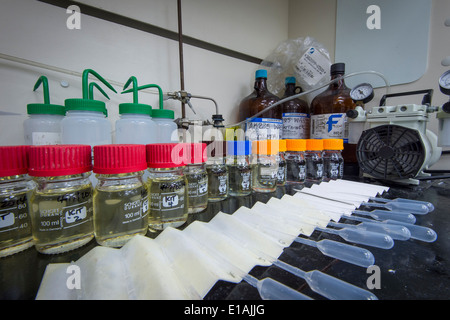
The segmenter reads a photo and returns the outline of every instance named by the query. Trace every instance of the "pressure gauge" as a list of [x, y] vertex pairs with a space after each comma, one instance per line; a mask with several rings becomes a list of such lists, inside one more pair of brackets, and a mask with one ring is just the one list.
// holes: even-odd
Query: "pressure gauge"
[[442, 74], [440, 78], [439, 79], [439, 84], [440, 90], [443, 94], [448, 95], [450, 95], [450, 70]]
[[351, 97], [355, 102], [359, 102], [366, 103], [372, 100], [374, 96], [374, 91], [372, 86], [368, 83], [362, 83], [353, 88], [350, 92]]

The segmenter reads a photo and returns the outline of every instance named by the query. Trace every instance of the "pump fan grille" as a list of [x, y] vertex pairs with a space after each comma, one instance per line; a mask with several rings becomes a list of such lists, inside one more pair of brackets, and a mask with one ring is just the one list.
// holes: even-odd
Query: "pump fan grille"
[[422, 139], [418, 131], [406, 127], [395, 125], [382, 125], [364, 131], [362, 134], [357, 146], [357, 157], [359, 165], [363, 172], [377, 178], [385, 179], [414, 178], [419, 172], [424, 162], [426, 149], [423, 144]]

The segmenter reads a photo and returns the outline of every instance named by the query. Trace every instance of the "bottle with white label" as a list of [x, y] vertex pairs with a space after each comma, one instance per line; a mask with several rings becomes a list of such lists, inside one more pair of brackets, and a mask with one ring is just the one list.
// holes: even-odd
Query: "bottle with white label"
[[215, 140], [213, 141], [207, 141], [207, 147], [206, 151], [207, 157], [206, 168], [208, 175], [208, 201], [214, 202], [223, 200], [228, 197], [229, 187], [229, 177], [228, 168], [226, 165], [226, 161], [227, 153], [226, 155], [227, 141]]
[[277, 176], [279, 165], [277, 159], [277, 157], [279, 150], [278, 140], [259, 140], [257, 141], [253, 141], [252, 146], [252, 189], [257, 192], [275, 192], [277, 185]]
[[[255, 76], [254, 91], [240, 102], [239, 109], [239, 120], [242, 121], [247, 119], [257, 114], [280, 100], [279, 98], [268, 90], [267, 83], [267, 70], [261, 69], [256, 71]], [[263, 113], [246, 124], [245, 130], [246, 132], [246, 139], [251, 141], [258, 140], [274, 139], [276, 140], [281, 139], [282, 129], [282, 124], [280, 108], [277, 106]]]
[[331, 80], [337, 80], [330, 84], [326, 90], [315, 97], [311, 103], [311, 138], [318, 139], [344, 139], [344, 149], [342, 154], [346, 162], [353, 163], [357, 163], [356, 154], [356, 144], [348, 144], [348, 125], [346, 112], [357, 107], [350, 96], [350, 90], [346, 85], [342, 77], [345, 73], [345, 63], [336, 63], [331, 66], [330, 72], [331, 74]]
[[61, 105], [50, 104], [50, 100], [48, 82], [47, 78], [45, 76], [41, 76], [35, 84], [33, 91], [36, 91], [42, 82], [44, 97], [44, 103], [35, 103], [27, 105], [27, 111], [29, 118], [25, 120], [23, 124], [24, 130], [25, 144], [30, 145], [50, 145], [61, 144], [61, 122], [65, 115], [66, 114], [65, 107]]
[[[283, 125], [282, 135], [283, 139], [308, 139], [310, 136], [310, 116], [308, 103], [302, 99], [296, 98], [297, 99], [292, 99], [282, 104], [281, 108]], [[289, 97], [302, 92], [302, 88], [295, 86], [296, 82], [296, 77], [286, 77], [285, 82], [285, 92], [282, 99]]]
[[188, 183], [184, 171], [187, 161], [185, 151], [186, 151], [185, 144], [181, 143], [163, 143], [159, 144], [150, 144], [146, 146], [149, 177], [147, 182], [149, 193], [149, 204], [150, 208], [149, 219], [149, 232], [160, 232], [169, 227], [180, 227], [187, 221], [189, 204], [188, 199]]
[[287, 169], [285, 153], [287, 151], [287, 147], [286, 140], [278, 140], [279, 151], [276, 157], [276, 159], [278, 163], [277, 180], [277, 184], [278, 186], [282, 186], [286, 184]]
[[306, 162], [305, 158], [306, 144], [306, 139], [290, 139], [286, 141], [286, 148], [287, 150], [285, 154], [286, 164], [287, 169], [286, 184], [300, 184], [305, 182], [306, 176]]
[[31, 193], [34, 188], [34, 184], [26, 177], [28, 170], [28, 150], [29, 146], [0, 146], [0, 258], [14, 254], [33, 246], [31, 223], [30, 205], [29, 201]]
[[306, 169], [306, 181], [318, 184], [322, 181], [323, 177], [323, 172], [324, 168], [322, 152], [323, 152], [323, 140], [319, 139], [306, 139], [306, 149], [305, 153]]
[[94, 164], [93, 171], [97, 176], [98, 182], [94, 190], [93, 200], [94, 210], [94, 228], [95, 238], [98, 244], [110, 247], [121, 247], [135, 235], [145, 235], [148, 228], [148, 190], [142, 179], [143, 173], [147, 169], [145, 145], [133, 144], [124, 145], [119, 144], [94, 146]]
[[341, 153], [343, 149], [343, 139], [323, 139], [323, 161], [324, 165], [323, 180], [324, 181], [334, 180], [343, 178], [344, 160]]
[[229, 194], [233, 196], [246, 196], [252, 194], [252, 176], [250, 159], [251, 153], [251, 142], [247, 140], [248, 141], [227, 141], [227, 164], [229, 176]]
[[206, 169], [206, 162], [207, 158], [206, 153], [206, 143], [185, 143], [187, 150], [186, 149], [188, 163], [184, 169], [184, 173], [187, 179], [188, 185], [189, 206], [188, 213], [195, 213], [200, 212], [206, 209], [208, 205], [208, 177]]
[[29, 150], [29, 174], [37, 185], [31, 197], [31, 214], [33, 238], [38, 252], [46, 254], [56, 254], [72, 250], [85, 245], [94, 238], [93, 219], [92, 186], [89, 178], [92, 168], [91, 147], [87, 145], [55, 145], [51, 146], [31, 146]]

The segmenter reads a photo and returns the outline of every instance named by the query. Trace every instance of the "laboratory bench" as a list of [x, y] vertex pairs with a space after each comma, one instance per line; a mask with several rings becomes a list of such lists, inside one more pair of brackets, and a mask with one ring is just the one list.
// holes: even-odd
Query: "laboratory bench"
[[[389, 186], [391, 190], [383, 196], [391, 199], [400, 197], [432, 202], [436, 209], [426, 215], [416, 215], [416, 224], [433, 229], [437, 234], [437, 240], [431, 243], [411, 239], [406, 241], [395, 240], [394, 248], [382, 249], [357, 244], [367, 249], [375, 256], [375, 265], [379, 267], [379, 281], [380, 287], [369, 290], [380, 300], [450, 300], [450, 179], [433, 179], [421, 181], [419, 185], [401, 186], [388, 184], [355, 175], [348, 175], [345, 179]], [[33, 247], [19, 253], [0, 259], [0, 300], [34, 300], [46, 267], [49, 263], [69, 263], [77, 260], [97, 245], [94, 239], [87, 245], [72, 251], [56, 255], [47, 255], [39, 253]], [[323, 255], [317, 248], [295, 242], [285, 249], [278, 259], [306, 271], [318, 270], [367, 290], [367, 282], [372, 273], [365, 268], [357, 266]], [[231, 197], [219, 202], [209, 202], [208, 207], [205, 211], [190, 215], [188, 221], [182, 228], [196, 220], [208, 222], [220, 211], [231, 214], [242, 206], [252, 207], [256, 200], [265, 203], [272, 197], [280, 198], [285, 194], [292, 194], [296, 192], [291, 185], [279, 187], [272, 193], [256, 193], [243, 197]], [[243, 281], [237, 284], [219, 280], [204, 298], [206, 300], [259, 300], [260, 296], [255, 288]], [[321, 300], [325, 298], [311, 290], [304, 280], [274, 266], [267, 267], [255, 266], [249, 273], [259, 279], [270, 277], [314, 299]], [[341, 237], [315, 230], [309, 239], [315, 240], [328, 239], [345, 242]], [[146, 233], [153, 239], [158, 234]], [[346, 223], [356, 223], [347, 221], [340, 219]]]

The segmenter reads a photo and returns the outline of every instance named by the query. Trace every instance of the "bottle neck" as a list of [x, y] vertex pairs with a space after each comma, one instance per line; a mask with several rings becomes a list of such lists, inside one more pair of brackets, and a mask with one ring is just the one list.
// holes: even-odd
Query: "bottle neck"
[[267, 79], [265, 78], [256, 78], [254, 86], [254, 88], [257, 94], [259, 94], [264, 93], [268, 91], [267, 86]]
[[[345, 83], [344, 78], [342, 78], [338, 80], [337, 81], [330, 84], [329, 89], [335, 90], [340, 89], [345, 89], [347, 88]], [[331, 75], [331, 80], [334, 80], [344, 76], [344, 73], [338, 73]]]
[[287, 83], [285, 87], [285, 91], [284, 96], [286, 97], [291, 96], [295, 94], [295, 84], [291, 83]]

